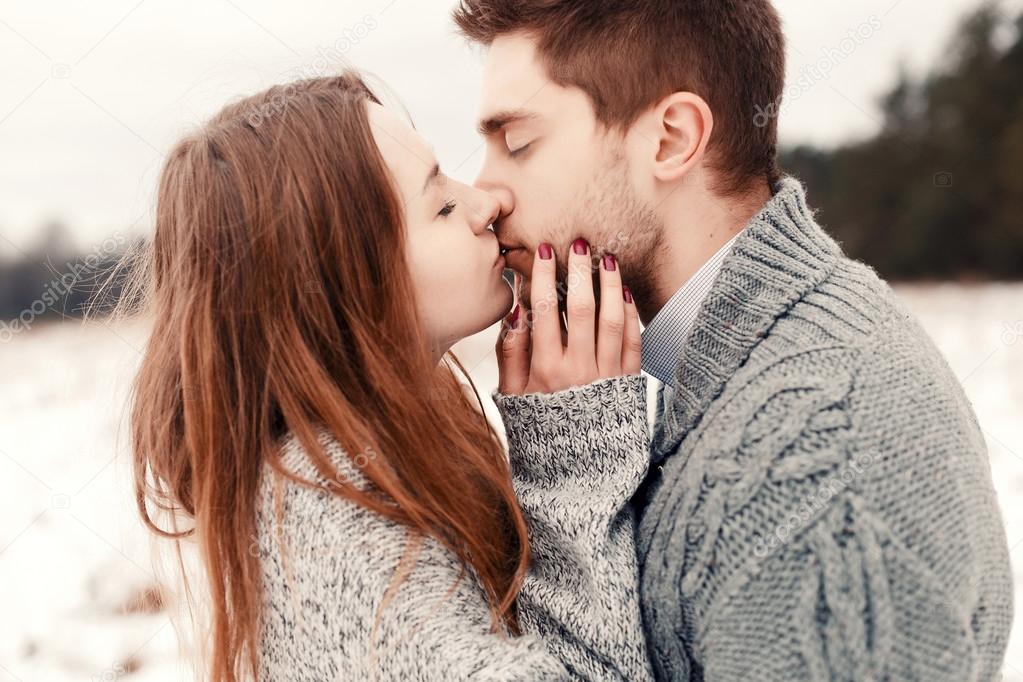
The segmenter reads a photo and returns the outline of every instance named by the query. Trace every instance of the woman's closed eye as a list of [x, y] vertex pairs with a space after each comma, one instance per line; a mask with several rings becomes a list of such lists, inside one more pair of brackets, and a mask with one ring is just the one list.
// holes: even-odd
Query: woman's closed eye
[[449, 215], [453, 212], [457, 205], [453, 199], [447, 201], [438, 213], [438, 216], [445, 217]]

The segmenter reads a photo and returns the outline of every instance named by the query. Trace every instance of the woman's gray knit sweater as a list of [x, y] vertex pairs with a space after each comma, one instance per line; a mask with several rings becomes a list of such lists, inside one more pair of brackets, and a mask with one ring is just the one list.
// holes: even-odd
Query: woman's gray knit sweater
[[[287, 481], [266, 465], [261, 486], [262, 505], [257, 523], [264, 596], [260, 680], [438, 680], [643, 680], [652, 679], [640, 617], [633, 514], [628, 502], [648, 469], [649, 439], [644, 378], [635, 376], [603, 380], [584, 387], [550, 395], [494, 396], [506, 424], [514, 485], [529, 526], [533, 559], [517, 605], [524, 636], [515, 638], [492, 633], [490, 613], [483, 592], [470, 571], [462, 575], [458, 558], [433, 539], [425, 539], [412, 571], [393, 594], [385, 598], [406, 549], [407, 529], [322, 489], [312, 489]], [[363, 488], [368, 483], [359, 471], [360, 457], [348, 458], [333, 438], [323, 432], [320, 438], [342, 475]], [[283, 465], [303, 478], [325, 484], [294, 437], [289, 437], [283, 451]]]
[[642, 600], [648, 640], [659, 679], [716, 681], [863, 680], [984, 681], [998, 677], [1011, 625], [1013, 596], [1007, 542], [993, 488], [984, 438], [966, 395], [936, 347], [887, 286], [866, 266], [848, 259], [812, 217], [799, 182], [788, 178], [736, 241], [679, 354], [674, 397], [660, 408], [650, 475], [638, 497]]

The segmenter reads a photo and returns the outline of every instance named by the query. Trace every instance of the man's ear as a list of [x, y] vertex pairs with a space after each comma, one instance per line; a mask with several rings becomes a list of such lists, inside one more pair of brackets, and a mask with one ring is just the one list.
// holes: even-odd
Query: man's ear
[[689, 92], [675, 92], [662, 99], [653, 109], [650, 121], [657, 149], [653, 167], [655, 177], [662, 182], [677, 181], [689, 172], [703, 157], [713, 129], [713, 115], [706, 101], [697, 95]]

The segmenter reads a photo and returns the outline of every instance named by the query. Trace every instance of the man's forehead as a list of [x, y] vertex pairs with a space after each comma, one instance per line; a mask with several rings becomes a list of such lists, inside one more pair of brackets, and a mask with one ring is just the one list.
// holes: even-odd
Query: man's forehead
[[543, 68], [536, 60], [532, 40], [520, 34], [513, 34], [496, 38], [489, 48], [484, 66], [481, 92], [480, 115], [481, 119], [486, 119], [500, 112], [529, 108], [535, 111], [536, 106], [528, 106], [548, 80]]

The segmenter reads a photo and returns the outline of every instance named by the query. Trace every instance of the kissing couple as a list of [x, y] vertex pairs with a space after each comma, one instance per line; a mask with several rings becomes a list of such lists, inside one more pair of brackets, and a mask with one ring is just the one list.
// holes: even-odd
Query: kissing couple
[[[777, 119], [756, 116], [784, 92], [785, 40], [770, 0], [461, 0], [452, 18], [465, 38], [486, 47], [479, 120], [487, 156], [472, 187], [445, 175], [426, 140], [378, 99], [356, 71], [279, 85], [230, 105], [172, 147], [158, 183], [156, 227], [136, 283], [153, 327], [133, 389], [131, 423], [136, 493], [142, 518], [155, 533], [195, 547], [202, 564], [203, 675], [213, 680], [993, 680], [999, 673], [1013, 614], [1007, 545], [980, 427], [964, 392], [931, 340], [872, 268], [850, 259], [815, 220], [800, 183], [777, 168]], [[492, 427], [451, 345], [498, 323], [499, 386], [494, 396], [507, 439]], [[647, 414], [647, 381], [657, 386], [652, 429]]]

